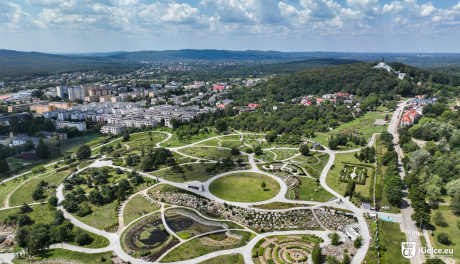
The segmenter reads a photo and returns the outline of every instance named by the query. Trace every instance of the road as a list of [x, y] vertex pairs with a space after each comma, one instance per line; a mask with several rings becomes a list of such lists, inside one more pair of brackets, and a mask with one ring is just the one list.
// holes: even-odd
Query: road
[[[400, 140], [397, 131], [399, 120], [398, 116], [401, 118], [404, 110], [405, 102], [403, 102], [398, 104], [395, 112], [388, 126], [388, 132], [392, 134], [394, 138], [393, 141], [395, 148], [395, 150], [398, 154], [398, 165], [400, 172], [401, 179], [404, 179], [405, 174], [403, 166], [401, 160], [404, 156], [400, 146], [396, 143]], [[417, 230], [416, 222], [411, 219], [411, 216], [414, 212], [410, 204], [410, 199], [407, 198], [408, 192], [403, 182], [403, 199], [401, 205], [402, 227], [403, 225], [404, 230]], [[416, 248], [420, 248], [421, 246], [420, 238], [414, 233], [406, 232], [407, 242], [416, 242]], [[416, 254], [414, 258], [410, 259], [411, 264], [421, 264], [425, 262], [425, 256], [420, 254]]]

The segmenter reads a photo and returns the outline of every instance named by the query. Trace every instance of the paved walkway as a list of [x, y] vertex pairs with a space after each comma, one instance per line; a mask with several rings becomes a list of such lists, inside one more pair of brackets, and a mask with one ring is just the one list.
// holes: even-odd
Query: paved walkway
[[[336, 153], [350, 153], [359, 151], [360, 148], [352, 150], [342, 151], [333, 151], [325, 147], [325, 151], [318, 151], [329, 154], [329, 159], [320, 176], [320, 182], [323, 187], [332, 194], [344, 201], [340, 204], [336, 204], [337, 199], [324, 203], [308, 201], [297, 201], [286, 199], [285, 196], [287, 189], [286, 183], [276, 176], [259, 170], [254, 159], [254, 154], [249, 154], [248, 156], [251, 169], [247, 170], [233, 171], [220, 174], [213, 177], [203, 183], [205, 190], [204, 192], [195, 191], [191, 189], [186, 189], [212, 200], [258, 211], [274, 211], [276, 210], [266, 210], [252, 207], [252, 205], [266, 204], [273, 202], [294, 202], [300, 204], [311, 205], [315, 208], [325, 205], [352, 211], [357, 218], [362, 229], [363, 241], [363, 245], [357, 252], [352, 260], [352, 264], [356, 264], [361, 263], [365, 256], [369, 247], [369, 233], [367, 225], [363, 216], [364, 211], [356, 207], [342, 196], [330, 188], [326, 183], [326, 177], [334, 162]], [[276, 180], [280, 185], [280, 192], [273, 198], [266, 201], [254, 203], [242, 203], [225, 201], [216, 197], [209, 192], [209, 186], [212, 181], [222, 176], [241, 172], [250, 172], [263, 174]], [[89, 253], [113, 251], [124, 260], [133, 263], [149, 263], [142, 260], [133, 258], [125, 252], [123, 250], [120, 243], [120, 236], [129, 225], [125, 225], [123, 219], [123, 212], [127, 202], [126, 200], [122, 205], [118, 217], [121, 219], [119, 229], [116, 234], [103, 231], [87, 225], [77, 219], [63, 208], [60, 203], [64, 199], [62, 183], [57, 189], [57, 196], [59, 200], [58, 208], [64, 212], [64, 216], [75, 225], [81, 228], [107, 238], [110, 243], [108, 247], [97, 249], [89, 249], [68, 245], [54, 245], [51, 247], [62, 247], [71, 250]], [[331, 231], [325, 231], [297, 230], [295, 231], [278, 231], [269, 233], [259, 234], [244, 247], [228, 250], [214, 252], [189, 261], [175, 262], [178, 263], [197, 263], [224, 254], [238, 253], [243, 254], [246, 263], [253, 263], [251, 251], [256, 242], [262, 238], [273, 235], [306, 234], [314, 234], [322, 237], [325, 241], [322, 246], [331, 242], [327, 236]], [[109, 166], [128, 171], [133, 171], [131, 169], [122, 167], [114, 166], [112, 161], [103, 161], [99, 159], [88, 167], [98, 167]], [[208, 140], [223, 137], [217, 136], [196, 142], [190, 145], [168, 149], [174, 151], [196, 145]], [[160, 183], [166, 183], [186, 190], [185, 184], [174, 182], [159, 178]], [[157, 148], [162, 143], [167, 141], [172, 137], [171, 133], [155, 131], [160, 133], [164, 133], [168, 135], [166, 139], [156, 144]], [[276, 211], [287, 211], [301, 209], [306, 209], [300, 205], [299, 207], [279, 210]], [[143, 172], [138, 172], [143, 176], [154, 179], [158, 178]], [[148, 190], [142, 190], [130, 196], [128, 201], [136, 195], [140, 193], [144, 193]], [[0, 254], [0, 258], [8, 259], [12, 255], [4, 254]], [[372, 146], [375, 139], [375, 133], [367, 146]], [[160, 212], [163, 217], [165, 208], [162, 205]], [[106, 145], [119, 140], [119, 138], [105, 144]], [[388, 214], [396, 219], [399, 215], [394, 215]], [[241, 133], [237, 132], [241, 135], [253, 133]], [[298, 149], [296, 148], [282, 148], [285, 149]], [[148, 214], [158, 213], [158, 211]], [[102, 145], [94, 149], [102, 147]]]

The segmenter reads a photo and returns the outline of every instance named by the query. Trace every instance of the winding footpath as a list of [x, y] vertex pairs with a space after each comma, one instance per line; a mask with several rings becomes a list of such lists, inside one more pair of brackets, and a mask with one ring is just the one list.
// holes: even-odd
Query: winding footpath
[[[351, 211], [358, 220], [361, 230], [363, 241], [361, 246], [353, 258], [351, 264], [358, 264], [362, 262], [368, 251], [370, 238], [368, 228], [363, 215], [365, 211], [355, 206], [343, 196], [336, 192], [326, 184], [326, 179], [327, 175], [334, 163], [335, 155], [341, 153], [351, 153], [361, 151], [358, 149], [343, 151], [333, 151], [326, 147], [324, 151], [318, 151], [329, 154], [329, 159], [322, 171], [320, 177], [320, 182], [323, 188], [335, 196], [337, 198], [324, 203], [323, 202], [303, 201], [295, 201], [295, 203], [309, 205], [310, 207], [300, 207], [276, 210], [267, 210], [253, 207], [253, 205], [260, 205], [275, 202], [290, 203], [294, 201], [284, 197], [288, 190], [286, 183], [278, 177], [269, 173], [259, 170], [254, 159], [254, 154], [249, 154], [248, 157], [251, 168], [248, 170], [240, 170], [228, 172], [217, 175], [202, 183], [204, 190], [203, 192], [187, 189], [184, 183], [172, 182], [143, 172], [139, 172], [142, 176], [154, 179], [158, 179], [160, 184], [163, 183], [172, 185], [195, 193], [215, 201], [253, 210], [258, 211], [289, 211], [308, 208], [313, 211], [312, 209], [321, 207], [326, 205], [341, 209], [345, 209]], [[262, 202], [252, 203], [242, 203], [222, 200], [209, 192], [209, 185], [216, 179], [231, 174], [239, 173], [241, 172], [249, 172], [263, 174], [276, 180], [280, 185], [280, 192], [273, 198]], [[136, 220], [130, 223], [124, 223], [123, 216], [124, 209], [129, 201], [138, 194], [144, 194], [155, 185], [131, 195], [127, 200], [123, 202], [118, 213], [119, 227], [117, 233], [110, 233], [90, 226], [82, 222], [64, 209], [60, 203], [64, 200], [63, 183], [56, 190], [59, 201], [58, 208], [64, 212], [65, 218], [77, 226], [88, 231], [104, 237], [108, 239], [110, 243], [108, 247], [96, 249], [90, 249], [64, 244], [60, 244], [52, 245], [51, 248], [64, 248], [70, 250], [89, 253], [112, 251], [124, 260], [135, 264], [139, 263], [153, 263], [139, 259], [133, 258], [122, 249], [121, 242], [121, 237], [124, 231], [132, 225]], [[260, 234], [250, 241], [243, 247], [233, 249], [218, 251], [187, 261], [175, 262], [175, 264], [196, 263], [226, 254], [240, 253], [244, 256], [245, 263], [253, 263], [251, 251], [253, 247], [259, 240], [268, 236], [278, 235], [301, 234], [313, 234], [323, 238], [325, 241], [322, 245], [330, 243], [328, 236], [332, 232], [324, 228], [326, 231], [299, 230], [285, 231], [278, 231]], [[126, 171], [132, 171], [131, 169], [122, 167], [114, 166], [112, 161], [98, 159], [92, 163], [89, 167], [98, 167], [109, 166], [115, 168], [119, 168]], [[167, 148], [171, 151], [177, 151], [181, 149], [195, 146], [207, 140], [223, 137], [221, 136], [216, 136], [199, 141], [189, 145], [179, 147]], [[159, 210], [150, 213], [145, 216], [160, 212], [164, 226], [168, 229], [164, 216], [165, 204], [157, 202], [162, 205]], [[168, 135], [163, 141], [156, 143], [156, 147], [160, 147], [162, 143], [166, 142], [171, 139], [172, 133], [155, 131], [155, 133], [164, 133]], [[11, 263], [11, 254], [0, 254], [0, 260]], [[175, 248], [176, 248], [186, 241], [179, 238], [181, 243], [164, 253], [162, 257]], [[372, 146], [374, 143], [376, 134], [375, 133], [367, 146]], [[95, 148], [93, 150], [121, 139], [119, 138]], [[200, 160], [198, 158], [180, 153], [181, 155]], [[337, 199], [342, 199], [342, 203], [336, 203]], [[252, 135], [252, 133], [243, 133], [237, 132], [241, 135], [248, 134]], [[245, 231], [254, 232], [245, 227]], [[298, 150], [298, 148], [282, 148], [285, 149], [294, 149]], [[320, 225], [321, 224], [315, 214], [314, 215]], [[172, 229], [168, 231], [173, 235]], [[397, 220], [399, 215], [394, 215]], [[170, 206], [173, 208], [181, 206]]]

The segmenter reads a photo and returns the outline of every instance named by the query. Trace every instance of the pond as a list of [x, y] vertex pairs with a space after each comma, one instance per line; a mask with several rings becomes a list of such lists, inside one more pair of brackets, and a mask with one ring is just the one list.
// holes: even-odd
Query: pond
[[127, 233], [126, 242], [127, 246], [130, 250], [141, 251], [150, 250], [158, 247], [164, 244], [168, 239], [170, 235], [165, 229], [162, 223], [162, 220], [157, 217], [154, 217], [140, 223], [134, 227]]
[[208, 225], [201, 223], [189, 217], [181, 215], [173, 215], [175, 216], [168, 217], [166, 218], [166, 222], [169, 227], [175, 232], [179, 232], [186, 231], [192, 234], [193, 235], [201, 234], [213, 231], [221, 230], [225, 230], [222, 226], [218, 226]]

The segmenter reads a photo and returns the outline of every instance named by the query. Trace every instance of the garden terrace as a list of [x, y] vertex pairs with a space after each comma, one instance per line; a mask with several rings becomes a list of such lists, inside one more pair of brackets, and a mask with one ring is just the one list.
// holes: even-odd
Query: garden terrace
[[257, 242], [252, 250], [253, 261], [256, 263], [275, 263], [279, 264], [286, 263], [305, 263], [309, 256], [315, 243], [320, 243], [322, 239], [314, 235], [291, 235], [287, 236], [277, 236], [267, 237], [266, 239], [262, 239]]
[[364, 185], [366, 180], [366, 178], [368, 175], [368, 168], [362, 166], [358, 166], [351, 164], [345, 164], [344, 167], [343, 174], [341, 178], [341, 182], [347, 183], [351, 180], [358, 184], [360, 184]]
[[306, 156], [300, 155], [290, 159], [290, 162], [295, 165], [302, 167], [306, 172], [309, 176], [316, 178], [320, 177], [322, 171], [326, 165], [329, 159], [329, 155], [326, 153], [317, 152], [313, 152]]
[[198, 263], [201, 264], [220, 264], [225, 263], [240, 264], [244, 264], [244, 259], [242, 255], [240, 254], [234, 254], [230, 255], [221, 255], [217, 257]]
[[[153, 200], [186, 207], [194, 209], [207, 216], [209, 215], [223, 219], [227, 219], [247, 227], [259, 229], [263, 227], [266, 230], [281, 230], [282, 228], [291, 229], [310, 229], [315, 230], [320, 229], [319, 225], [314, 218], [310, 209], [302, 210], [294, 210], [280, 213], [272, 212], [258, 212], [252, 209], [248, 209], [220, 203], [202, 197], [190, 192], [171, 186], [165, 184], [161, 184], [154, 187], [148, 191], [148, 196]], [[231, 223], [227, 223], [231, 229], [236, 228]], [[275, 226], [273, 219], [277, 220]]]
[[243, 231], [231, 231], [232, 235], [227, 237], [223, 240], [217, 237], [211, 235], [199, 238], [195, 238], [180, 245], [171, 251], [164, 257], [162, 258], [160, 262], [165, 263], [189, 260], [214, 252], [221, 250], [236, 248], [246, 245], [246, 242], [250, 240], [255, 237], [255, 234]]
[[323, 226], [330, 230], [333, 230], [340, 231], [344, 232], [346, 228], [349, 224], [354, 223], [353, 216], [351, 215], [344, 214], [344, 212], [339, 210], [334, 210], [326, 208], [325, 210], [323, 209], [314, 209], [319, 221], [321, 222]]

